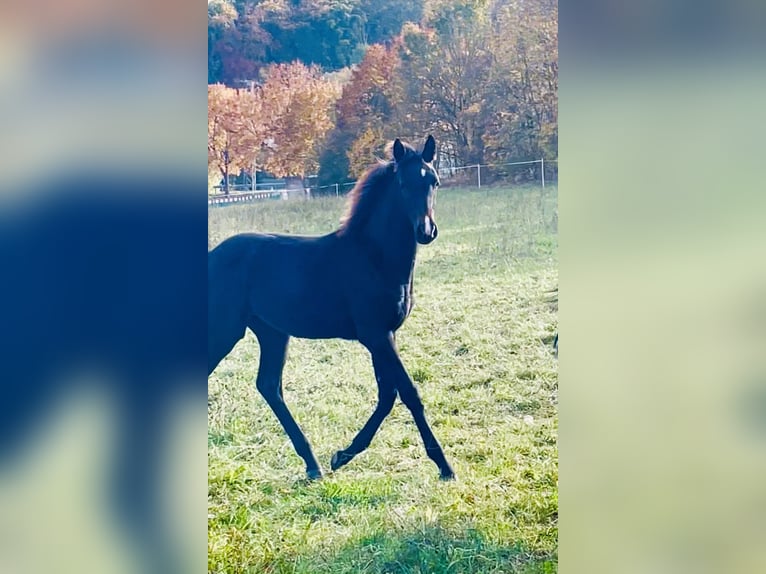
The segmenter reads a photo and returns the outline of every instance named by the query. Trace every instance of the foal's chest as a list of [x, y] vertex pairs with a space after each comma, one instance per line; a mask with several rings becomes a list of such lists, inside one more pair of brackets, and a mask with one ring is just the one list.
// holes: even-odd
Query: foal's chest
[[401, 326], [410, 313], [413, 307], [412, 280], [411, 278], [409, 283], [399, 286], [397, 302], [396, 303], [394, 317], [392, 317], [392, 325], [391, 330], [395, 331]]

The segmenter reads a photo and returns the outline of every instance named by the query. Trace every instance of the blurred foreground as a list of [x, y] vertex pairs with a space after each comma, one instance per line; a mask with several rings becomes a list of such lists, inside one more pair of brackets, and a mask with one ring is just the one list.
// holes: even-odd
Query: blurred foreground
[[203, 143], [206, 133], [203, 7], [199, 6], [199, 27], [193, 30], [193, 9], [180, 11], [165, 2], [118, 4], [88, 1], [3, 5], [0, 17], [0, 366], [0, 572], [189, 572], [205, 568], [205, 409], [206, 173]]

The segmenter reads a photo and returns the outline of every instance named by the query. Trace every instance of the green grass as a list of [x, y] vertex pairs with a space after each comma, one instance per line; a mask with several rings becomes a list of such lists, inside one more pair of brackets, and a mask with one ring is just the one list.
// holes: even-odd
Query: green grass
[[[419, 249], [415, 280], [415, 309], [396, 336], [400, 354], [419, 390], [430, 422], [458, 476], [457, 482], [440, 482], [436, 466], [428, 459], [410, 414], [399, 401], [366, 452], [332, 475], [328, 460], [334, 451], [347, 445], [374, 409], [376, 388], [369, 357], [361, 345], [349, 342], [292, 340], [284, 374], [285, 398], [327, 473], [322, 481], [306, 483], [303, 464], [254, 385], [259, 350], [253, 335], [249, 332], [209, 379], [209, 573], [225, 573], [545, 573], [557, 571], [557, 370], [550, 346], [558, 322], [545, 293], [557, 284], [556, 187], [480, 190], [441, 190], [437, 202], [438, 240]], [[268, 201], [252, 205], [211, 208], [209, 220], [210, 247], [233, 233], [256, 230], [322, 234], [334, 229], [343, 209], [342, 197], [307, 201]]]

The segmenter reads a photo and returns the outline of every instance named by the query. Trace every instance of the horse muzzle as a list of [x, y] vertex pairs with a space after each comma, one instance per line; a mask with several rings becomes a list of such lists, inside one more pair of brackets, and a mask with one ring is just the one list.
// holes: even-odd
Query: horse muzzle
[[435, 240], [438, 234], [438, 228], [433, 218], [427, 215], [419, 222], [416, 231], [416, 238], [418, 243], [425, 245], [430, 243]]

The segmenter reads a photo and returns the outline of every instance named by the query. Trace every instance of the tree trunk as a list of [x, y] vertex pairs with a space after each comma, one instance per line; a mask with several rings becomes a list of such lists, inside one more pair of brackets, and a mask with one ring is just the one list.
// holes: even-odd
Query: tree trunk
[[225, 150], [221, 153], [223, 154], [224, 164], [223, 171], [222, 169], [224, 180], [224, 194], [227, 195], [229, 194], [229, 163], [230, 165], [228, 150]]

